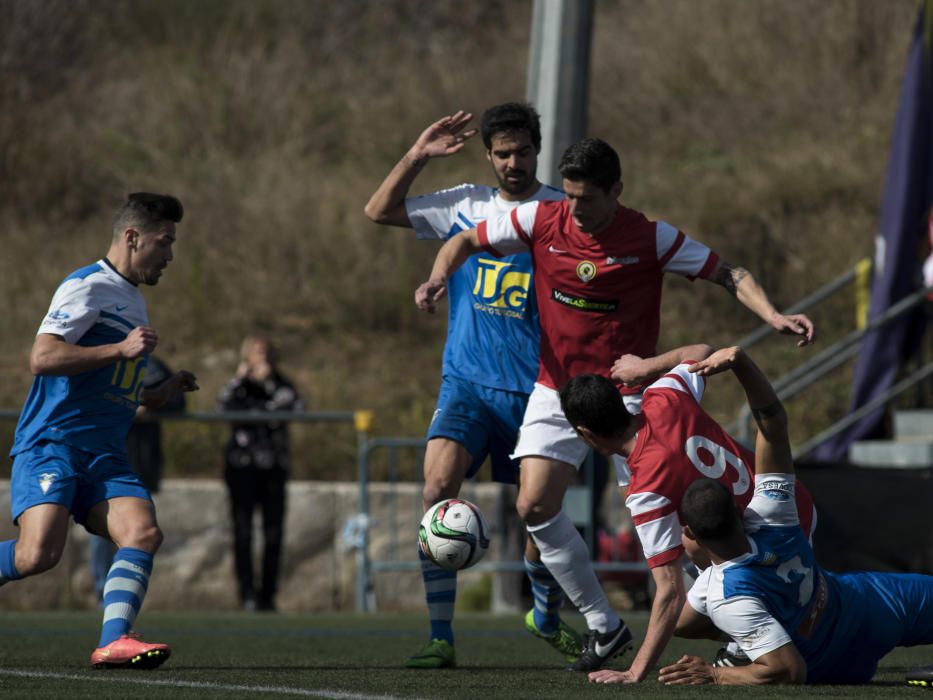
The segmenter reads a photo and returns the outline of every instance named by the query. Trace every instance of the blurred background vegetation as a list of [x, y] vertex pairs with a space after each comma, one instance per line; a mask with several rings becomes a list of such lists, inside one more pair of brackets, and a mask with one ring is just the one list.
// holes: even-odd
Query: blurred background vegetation
[[[158, 353], [174, 367], [194, 370], [203, 389], [188, 402], [193, 410], [213, 410], [218, 389], [236, 370], [238, 344], [247, 332], [266, 332], [280, 345], [283, 370], [298, 384], [311, 410], [374, 409], [376, 435], [422, 435], [433, 411], [445, 330], [445, 317], [421, 315], [413, 306], [413, 291], [429, 271], [437, 246], [415, 241], [411, 232], [374, 226], [361, 213], [370, 193], [428, 123], [461, 107], [478, 115], [493, 103], [524, 98], [532, 0], [340, 0], [0, 0], [0, 294], [6, 301], [0, 320], [0, 407], [19, 409], [30, 384], [27, 357], [37, 327], [61, 278], [107, 252], [111, 213], [128, 191], [149, 190], [176, 194], [187, 207], [173, 262], [157, 288], [146, 289], [152, 323], [162, 338]], [[788, 306], [872, 253], [893, 118], [917, 6], [915, 0], [597, 0], [589, 108], [589, 134], [604, 137], [622, 153], [626, 204], [668, 221], [755, 273], [778, 306]], [[674, 278], [665, 283], [661, 349], [688, 342], [729, 343], [756, 327], [758, 320], [716, 286]], [[355, 440], [350, 426], [293, 427], [296, 478], [355, 479]], [[167, 475], [217, 476], [226, 427], [173, 422], [166, 427]], [[848, 365], [791, 404], [795, 440], [801, 441], [846, 412], [851, 371]], [[431, 163], [416, 183], [413, 194], [468, 181], [492, 181], [478, 138], [458, 157]], [[854, 327], [853, 296], [848, 290], [813, 313], [822, 347]], [[815, 353], [773, 336], [756, 353], [774, 377]], [[731, 421], [741, 398], [723, 381], [708, 395], [714, 416]], [[14, 425], [0, 422], [0, 449], [8, 450]]]

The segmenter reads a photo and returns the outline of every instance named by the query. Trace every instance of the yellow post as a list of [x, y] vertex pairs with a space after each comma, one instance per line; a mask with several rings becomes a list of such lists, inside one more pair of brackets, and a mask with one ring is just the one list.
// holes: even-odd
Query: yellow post
[[368, 433], [371, 429], [374, 417], [374, 412], [371, 410], [358, 410], [354, 412], [354, 424], [357, 432]]
[[856, 264], [855, 291], [855, 297], [856, 325], [857, 329], [862, 329], [866, 327], [868, 322], [868, 315], [870, 303], [870, 290], [871, 282], [872, 262], [870, 258], [866, 257], [861, 260]]

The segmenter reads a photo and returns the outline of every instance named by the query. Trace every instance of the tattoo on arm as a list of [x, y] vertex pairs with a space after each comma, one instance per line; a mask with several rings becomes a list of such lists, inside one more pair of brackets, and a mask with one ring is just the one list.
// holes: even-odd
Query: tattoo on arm
[[782, 403], [778, 400], [764, 407], [752, 410], [752, 414], [756, 421], [772, 418], [780, 413], [783, 408]]
[[724, 262], [719, 271], [713, 280], [716, 283], [724, 287], [733, 296], [737, 296], [737, 288], [742, 279], [746, 277], [749, 273], [745, 268], [739, 267], [734, 267], [728, 263]]
[[418, 158], [414, 158], [408, 157], [408, 160], [412, 169], [419, 171], [424, 167], [428, 160], [429, 159], [425, 156]]

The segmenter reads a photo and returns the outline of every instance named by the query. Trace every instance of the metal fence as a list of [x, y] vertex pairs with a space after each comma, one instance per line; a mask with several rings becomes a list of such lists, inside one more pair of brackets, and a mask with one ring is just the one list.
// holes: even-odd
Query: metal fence
[[[410, 500], [397, 495], [405, 474], [416, 474], [419, 487], [422, 483], [425, 438], [369, 436], [374, 414], [367, 410], [351, 411], [307, 412], [222, 411], [163, 413], [152, 419], [165, 422], [188, 421], [207, 423], [336, 423], [353, 425], [356, 434], [358, 463], [358, 511], [343, 524], [343, 540], [344, 548], [354, 549], [357, 563], [356, 608], [361, 611], [376, 610], [374, 577], [393, 573], [420, 570], [420, 563], [411, 557], [416, 547], [417, 525], [422, 510], [420, 488]], [[569, 488], [564, 503], [564, 508], [578, 527], [593, 555], [597, 550], [596, 511], [591, 500], [596, 478], [592, 456], [582, 465], [580, 484]], [[370, 534], [373, 523], [370, 492], [375, 482], [387, 485], [390, 493], [389, 506], [378, 526], [389, 534], [389, 557], [373, 557]], [[504, 536], [509, 529], [507, 522], [516, 520], [512, 487], [502, 485], [493, 512], [486, 512], [495, 536]], [[607, 507], [606, 520], [613, 528], [628, 518], [614, 478], [608, 478], [604, 503]], [[498, 574], [524, 572], [524, 566], [519, 552], [514, 559], [485, 560], [473, 570]], [[648, 573], [648, 568], [644, 561], [626, 562], [593, 562], [596, 571]], [[373, 461], [376, 456], [385, 461], [379, 465], [386, 472], [384, 481], [374, 482]], [[0, 410], [0, 420], [13, 421], [18, 420], [19, 410]], [[466, 480], [461, 495], [471, 500], [475, 482]]]
[[[378, 575], [395, 572], [420, 571], [420, 562], [412, 557], [416, 544], [415, 531], [422, 509], [420, 491], [405, 505], [396, 497], [391, 497], [384, 521], [378, 526], [389, 533], [388, 557], [379, 559], [372, 557], [370, 532], [374, 525], [370, 510], [370, 464], [374, 454], [384, 450], [388, 457], [387, 482], [392, 485], [401, 468], [403, 458], [414, 461], [417, 466], [416, 473], [421, 474], [425, 445], [424, 438], [369, 438], [362, 432], [359, 450], [359, 511], [356, 522], [348, 523], [346, 537], [357, 550], [357, 610], [372, 611], [376, 608], [374, 578]], [[592, 455], [582, 465], [580, 483], [569, 488], [564, 500], [564, 509], [580, 530], [593, 556], [597, 552], [596, 511], [591, 497], [596, 484], [594, 459]], [[500, 485], [494, 513], [486, 513], [491, 525], [493, 537], [506, 537], [509, 530], [505, 523], [514, 519], [514, 502], [509, 493], [513, 487]], [[607, 525], [614, 528], [627, 519], [623, 501], [614, 479], [610, 473], [603, 501]], [[483, 560], [471, 570], [499, 574], [525, 571], [520, 554], [512, 559]], [[649, 570], [645, 560], [631, 561], [593, 562], [594, 569], [599, 572], [634, 572], [647, 575]], [[470, 501], [471, 482], [466, 481], [460, 496]], [[410, 536], [399, 538], [399, 532]]]

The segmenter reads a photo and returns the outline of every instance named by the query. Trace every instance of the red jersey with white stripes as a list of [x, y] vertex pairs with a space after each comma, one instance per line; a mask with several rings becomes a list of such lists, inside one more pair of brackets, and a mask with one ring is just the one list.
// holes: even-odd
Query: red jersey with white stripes
[[[656, 355], [663, 273], [672, 271], [691, 279], [710, 276], [720, 258], [712, 251], [666, 223], [648, 220], [643, 214], [620, 205], [611, 224], [596, 236], [581, 232], [572, 219], [567, 201], [542, 201], [523, 204], [505, 215], [478, 224], [478, 238], [488, 252], [498, 257], [525, 250], [532, 252], [534, 277], [542, 333], [538, 382], [558, 391], [570, 377], [589, 372], [608, 377], [613, 360], [628, 352], [643, 357]], [[634, 389], [620, 389], [625, 394], [639, 391]]]
[[[687, 371], [688, 364], [681, 364], [646, 389], [642, 401], [644, 424], [638, 431], [634, 448], [628, 458], [631, 476], [626, 504], [630, 511], [649, 566], [653, 567], [676, 561], [684, 551], [681, 542], [682, 527], [677, 511], [685, 490], [695, 480], [705, 477], [717, 479], [733, 492], [739, 512], [743, 512], [754, 494], [754, 453], [737, 443], [700, 405], [705, 386], [704, 378]], [[809, 492], [798, 482], [796, 499], [802, 530], [810, 537], [813, 523], [813, 505]]]

